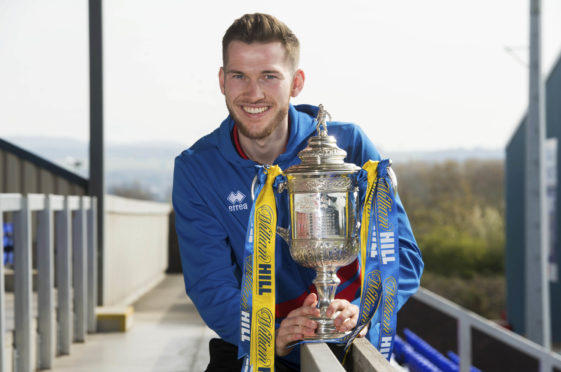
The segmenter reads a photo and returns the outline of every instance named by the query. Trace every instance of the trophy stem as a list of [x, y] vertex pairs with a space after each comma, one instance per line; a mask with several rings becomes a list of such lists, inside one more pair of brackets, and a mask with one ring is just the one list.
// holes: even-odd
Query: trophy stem
[[333, 301], [337, 287], [340, 281], [336, 274], [336, 267], [330, 266], [318, 268], [316, 270], [317, 274], [313, 282], [316, 288], [318, 295], [318, 307], [320, 310], [320, 317], [311, 319], [316, 321], [318, 325], [315, 336], [310, 337], [306, 337], [306, 339], [314, 339], [316, 340], [337, 338], [345, 335], [345, 333], [338, 332], [335, 326], [332, 318], [326, 317], [326, 311], [332, 301]]
[[325, 319], [325, 313], [328, 307], [334, 298], [337, 287], [340, 281], [336, 274], [336, 267], [322, 267], [316, 269], [317, 274], [313, 282], [316, 288], [318, 295], [318, 307], [320, 310], [320, 316]]

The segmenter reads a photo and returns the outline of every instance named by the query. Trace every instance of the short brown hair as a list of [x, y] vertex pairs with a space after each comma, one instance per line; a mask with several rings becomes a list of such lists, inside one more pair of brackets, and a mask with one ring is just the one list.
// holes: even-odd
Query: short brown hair
[[277, 42], [281, 42], [286, 51], [286, 56], [294, 69], [297, 68], [299, 61], [299, 41], [292, 31], [282, 22], [271, 15], [258, 13], [246, 14], [234, 21], [232, 25], [228, 28], [222, 40], [223, 67], [227, 65], [227, 48], [232, 41], [240, 41], [249, 44], [256, 42], [260, 43]]

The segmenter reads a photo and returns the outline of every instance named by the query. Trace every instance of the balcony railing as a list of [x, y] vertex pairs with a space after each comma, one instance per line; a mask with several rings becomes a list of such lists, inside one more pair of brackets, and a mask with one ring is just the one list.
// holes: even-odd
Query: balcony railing
[[[30, 372], [36, 369], [50, 369], [56, 354], [69, 354], [72, 342], [84, 342], [87, 333], [96, 331], [95, 309], [97, 302], [97, 243], [95, 198], [80, 196], [0, 194], [0, 226], [3, 226], [4, 213], [11, 212], [14, 230], [14, 312], [15, 319], [14, 349], [9, 345], [11, 333], [6, 331], [6, 305], [4, 289], [4, 266], [0, 266], [0, 371]], [[36, 241], [37, 263], [37, 308], [38, 318], [36, 323], [33, 312], [33, 241]], [[36, 211], [38, 224], [36, 236], [32, 237], [32, 215]], [[38, 333], [39, 341], [34, 337]], [[3, 228], [0, 235], [3, 239]]]
[[[473, 357], [472, 344], [472, 332], [476, 331], [487, 335], [498, 342], [511, 348], [516, 351], [530, 356], [537, 361], [539, 372], [550, 372], [561, 369], [561, 355], [545, 348], [476, 314], [465, 309], [454, 303], [421, 287], [418, 292], [413, 296], [414, 299], [428, 306], [434, 310], [456, 320], [457, 328], [457, 336], [458, 352], [460, 360], [460, 372], [469, 372]], [[488, 350], [489, 354], [494, 350]]]

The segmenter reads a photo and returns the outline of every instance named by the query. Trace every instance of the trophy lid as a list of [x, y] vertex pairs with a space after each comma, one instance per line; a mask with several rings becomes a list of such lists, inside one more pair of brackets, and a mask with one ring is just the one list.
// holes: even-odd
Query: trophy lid
[[292, 166], [284, 172], [288, 174], [301, 173], [353, 173], [361, 169], [354, 164], [345, 162], [344, 160], [347, 154], [344, 150], [338, 147], [334, 136], [330, 136], [327, 132], [326, 115], [331, 119], [330, 114], [324, 109], [323, 105], [319, 104], [319, 111], [315, 120], [317, 121], [317, 135], [310, 138], [307, 147], [298, 153], [298, 156], [301, 160], [301, 164]]

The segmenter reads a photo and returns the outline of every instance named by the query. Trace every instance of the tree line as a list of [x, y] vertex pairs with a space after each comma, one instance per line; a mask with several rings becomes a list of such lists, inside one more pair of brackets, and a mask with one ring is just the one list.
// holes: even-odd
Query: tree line
[[[408, 214], [417, 242], [421, 250], [425, 264], [425, 273], [420, 284], [446, 297], [487, 317], [497, 317], [504, 306], [504, 257], [505, 233], [504, 164], [502, 160], [468, 160], [463, 162], [447, 161], [432, 163], [412, 162], [393, 165], [398, 177], [400, 197]], [[495, 299], [490, 304], [489, 295]]]

